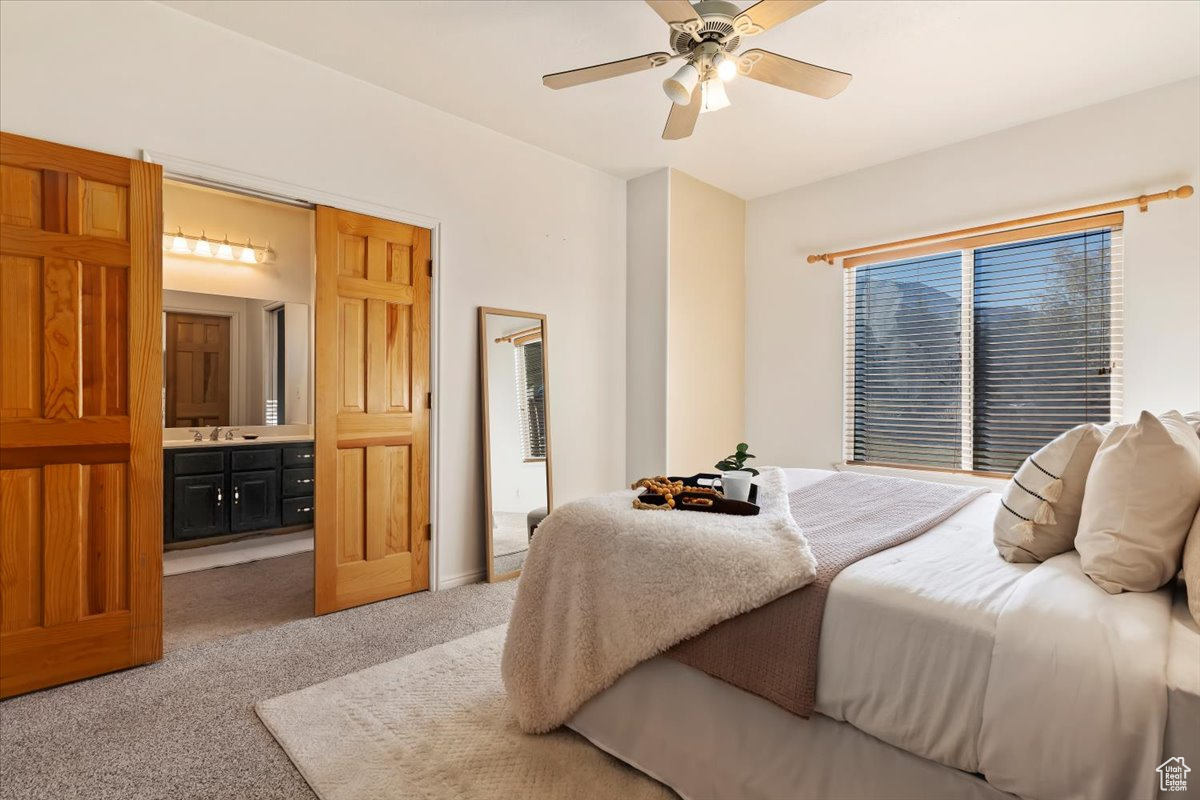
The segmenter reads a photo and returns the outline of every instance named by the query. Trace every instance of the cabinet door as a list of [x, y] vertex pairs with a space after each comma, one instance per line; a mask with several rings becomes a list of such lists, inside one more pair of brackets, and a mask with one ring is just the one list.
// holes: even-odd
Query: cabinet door
[[234, 532], [252, 531], [280, 527], [279, 473], [274, 470], [254, 471], [234, 473], [231, 480], [232, 499], [230, 528]]
[[224, 475], [218, 474], [177, 477], [174, 483], [173, 533], [176, 541], [213, 536], [227, 532], [227, 500], [224, 490]]

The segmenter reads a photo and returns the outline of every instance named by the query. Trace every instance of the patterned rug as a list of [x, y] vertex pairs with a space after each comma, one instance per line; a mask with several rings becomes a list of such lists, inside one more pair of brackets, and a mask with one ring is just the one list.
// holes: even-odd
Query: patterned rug
[[590, 745], [584, 738], [564, 729], [540, 737], [521, 734], [508, 708], [498, 669], [506, 626], [498, 626], [417, 653], [257, 704], [257, 713], [319, 797], [325, 800], [442, 800], [465, 798], [516, 798], [585, 800], [618, 797], [634, 800], [664, 800], [677, 797], [670, 790]]

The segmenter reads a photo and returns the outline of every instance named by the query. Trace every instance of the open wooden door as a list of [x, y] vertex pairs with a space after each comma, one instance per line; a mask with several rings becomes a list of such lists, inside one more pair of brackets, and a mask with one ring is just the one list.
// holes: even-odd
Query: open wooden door
[[0, 134], [0, 695], [5, 697], [151, 661], [161, 658], [162, 489], [161, 414], [161, 167], [8, 134]]
[[229, 426], [230, 416], [230, 317], [167, 311], [165, 315], [165, 427], [193, 427]]
[[429, 488], [430, 230], [318, 206], [316, 218], [316, 396], [315, 611], [322, 614], [428, 588]]

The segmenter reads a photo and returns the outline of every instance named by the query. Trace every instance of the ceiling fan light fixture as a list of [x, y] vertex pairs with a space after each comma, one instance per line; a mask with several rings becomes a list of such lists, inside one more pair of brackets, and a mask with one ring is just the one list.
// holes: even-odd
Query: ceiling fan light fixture
[[678, 105], [689, 105], [692, 92], [699, 80], [700, 74], [695, 64], [688, 62], [681, 67], [674, 75], [663, 82], [663, 89], [672, 102]]
[[724, 84], [718, 77], [712, 77], [705, 80], [701, 85], [701, 113], [719, 110], [729, 107], [731, 103], [726, 92]]
[[718, 77], [725, 82], [732, 80], [738, 74], [738, 69], [736, 60], [724, 52], [720, 52], [716, 56], [713, 61]]

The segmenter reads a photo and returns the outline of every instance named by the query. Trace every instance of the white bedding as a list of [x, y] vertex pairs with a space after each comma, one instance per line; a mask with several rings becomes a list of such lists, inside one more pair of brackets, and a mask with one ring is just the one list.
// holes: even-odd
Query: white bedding
[[[1111, 596], [1091, 584], [1066, 554], [1043, 565], [1010, 564], [997, 556], [990, 537], [998, 495], [989, 493], [919, 538], [858, 562], [844, 570], [831, 585], [823, 625], [817, 698], [817, 712], [910, 753], [965, 772], [982, 773], [1008, 791], [1029, 799], [1153, 797], [1166, 703], [1165, 669], [1170, 599], [1168, 593]], [[654, 668], [652, 660], [583, 709], [571, 725], [621, 756], [602, 720], [614, 718], [604, 703], [638, 695], [636, 683]], [[779, 743], [773, 762], [786, 771], [786, 754], [817, 752], [796, 737], [809, 737], [827, 721], [814, 716], [815, 724], [791, 716], [795, 737]], [[827, 475], [821, 470], [788, 470], [792, 489]], [[738, 768], [732, 759], [715, 760], [696, 753], [711, 775]], [[712, 696], [674, 697], [693, 709], [703, 709]], [[684, 738], [698, 724], [693, 718], [686, 727], [658, 733]], [[725, 713], [720, 724], [733, 732], [742, 727]], [[747, 712], [763, 701], [741, 692]], [[710, 686], [718, 681], [702, 675], [693, 685]], [[829, 738], [852, 742], [843, 731]], [[850, 752], [861, 745], [842, 745], [838, 752]], [[763, 716], [744, 720], [761, 727]]]

